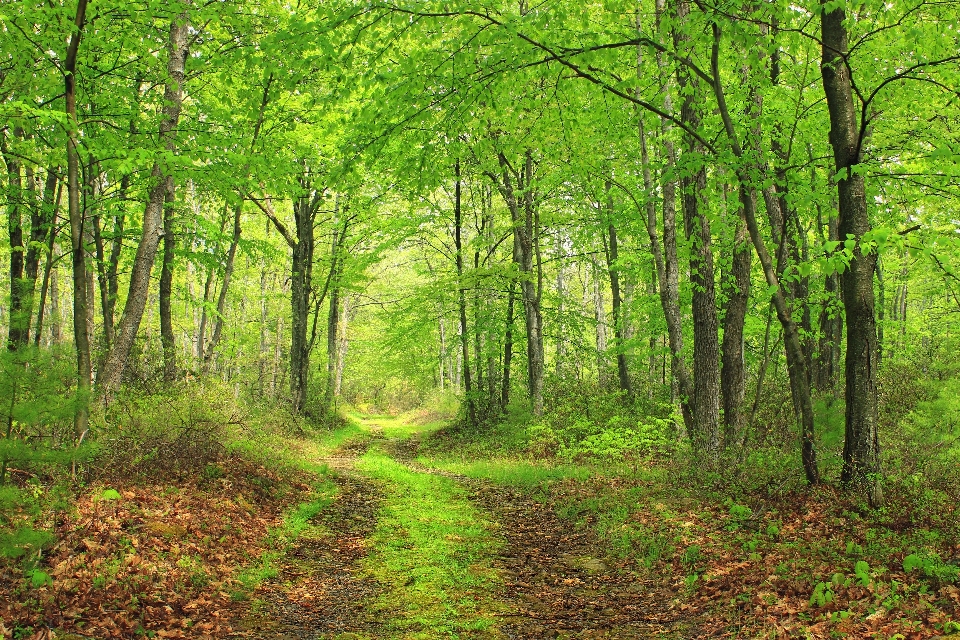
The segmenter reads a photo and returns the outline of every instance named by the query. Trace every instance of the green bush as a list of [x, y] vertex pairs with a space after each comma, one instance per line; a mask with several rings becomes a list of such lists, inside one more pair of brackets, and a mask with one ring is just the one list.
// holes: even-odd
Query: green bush
[[166, 478], [190, 475], [201, 477], [209, 465], [215, 464], [225, 456], [228, 427], [243, 425], [244, 415], [230, 391], [214, 381], [185, 381], [151, 394], [121, 392], [100, 417], [96, 435], [97, 459], [90, 471], [109, 476], [162, 475]]

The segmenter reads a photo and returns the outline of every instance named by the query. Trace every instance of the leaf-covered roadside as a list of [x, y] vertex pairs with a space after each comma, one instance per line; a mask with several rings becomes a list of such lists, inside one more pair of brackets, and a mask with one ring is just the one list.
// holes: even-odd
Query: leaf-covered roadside
[[282, 510], [310, 490], [305, 473], [273, 470], [235, 455], [218, 465], [210, 465], [201, 478], [178, 483], [147, 483], [128, 486], [92, 484], [79, 493], [71, 509], [58, 518], [55, 529], [56, 541], [43, 555], [39, 568], [53, 580], [37, 587], [24, 577], [20, 564], [0, 564], [0, 637], [45, 638], [49, 630], [106, 638], [128, 638], [140, 635], [171, 638], [219, 637], [230, 631], [234, 619], [244, 611], [236, 602], [246, 598], [257, 572], [243, 571], [247, 566], [268, 564], [273, 540], [267, 533], [283, 524]]
[[897, 503], [882, 512], [871, 511], [837, 490], [790, 491], [774, 497], [753, 494], [722, 502], [702, 495], [696, 497], [652, 481], [606, 476], [585, 481], [570, 479], [552, 486], [548, 498], [558, 512], [595, 531], [613, 555], [623, 555], [633, 569], [661, 577], [673, 595], [672, 609], [696, 629], [699, 637], [798, 637], [929, 638], [960, 631], [960, 540], [955, 533], [960, 522], [960, 504]]

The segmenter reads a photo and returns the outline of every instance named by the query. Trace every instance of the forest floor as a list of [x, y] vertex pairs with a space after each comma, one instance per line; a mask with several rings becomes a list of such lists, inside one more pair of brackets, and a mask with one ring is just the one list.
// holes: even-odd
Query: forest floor
[[421, 434], [415, 425], [391, 417], [361, 419], [368, 437], [346, 444], [327, 459], [339, 492], [332, 506], [318, 517], [315, 535], [306, 536], [282, 562], [277, 578], [264, 584], [239, 636], [255, 638], [520, 638], [664, 638], [691, 636], [689, 616], [684, 615], [667, 583], [606, 560], [606, 551], [595, 537], [561, 519], [527, 490], [429, 467], [415, 459]]
[[[905, 531], [894, 541], [850, 511], [854, 506], [830, 489], [748, 507], [732, 501], [717, 505], [670, 491], [669, 478], [632, 469], [598, 471], [598, 467], [457, 455], [436, 424], [417, 424], [392, 417], [355, 417], [361, 432], [326, 458], [338, 491], [331, 506], [319, 516], [314, 532], [285, 557], [275, 579], [263, 583], [240, 636], [255, 638], [407, 639], [430, 638], [825, 638], [834, 637], [913, 638], [953, 637], [960, 628], [960, 593], [947, 572], [939, 578], [902, 565], [912, 539]], [[956, 539], [944, 548], [957, 554]], [[884, 567], [875, 558], [893, 555]], [[920, 527], [920, 538], [937, 535]]]
[[55, 540], [29, 574], [10, 563], [0, 564], [0, 640], [151, 637], [352, 640], [604, 638], [909, 638], [960, 637], [959, 541], [956, 503], [908, 504], [874, 511], [830, 487], [717, 494], [693, 491], [678, 478], [678, 468], [658, 464], [586, 464], [503, 455], [450, 433], [442, 423], [356, 414], [336, 431], [250, 445], [260, 456], [239, 452], [180, 481], [98, 481], [82, 488], [69, 509], [53, 510]]

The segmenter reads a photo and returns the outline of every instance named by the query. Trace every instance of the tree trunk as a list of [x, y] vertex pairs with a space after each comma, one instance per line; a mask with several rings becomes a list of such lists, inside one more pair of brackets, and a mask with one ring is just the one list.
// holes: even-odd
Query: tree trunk
[[[761, 236], [756, 216], [756, 191], [751, 174], [756, 167], [748, 166], [727, 106], [719, 72], [719, 53], [721, 34], [719, 24], [712, 24], [714, 39], [711, 58], [712, 83], [717, 105], [732, 152], [739, 162], [736, 167], [738, 180], [741, 186], [740, 192], [744, 215], [752, 242], [761, 264], [767, 284], [773, 291], [773, 303], [783, 330], [792, 397], [801, 421], [801, 457], [807, 480], [811, 484], [816, 484], [820, 481], [814, 445], [814, 417], [806, 359], [800, 336], [774, 263]], [[772, 186], [768, 184], [762, 192], [769, 208], [776, 209], [779, 205]], [[762, 167], [758, 174], [763, 177]]]
[[532, 151], [525, 151], [523, 167], [518, 171], [512, 167], [504, 154], [500, 152], [498, 156], [502, 172], [500, 178], [493, 177], [510, 211], [514, 236], [514, 262], [518, 265], [520, 273], [521, 300], [523, 304], [527, 341], [528, 391], [533, 415], [541, 415], [543, 410], [543, 397], [542, 392], [544, 369], [544, 354], [539, 289], [540, 273], [537, 259], [537, 271], [534, 270], [535, 253], [537, 248], [535, 223], [536, 207], [533, 189], [533, 162]]
[[[2, 146], [2, 153], [7, 169], [7, 191], [6, 195], [7, 205], [8, 237], [10, 245], [10, 304], [7, 349], [15, 352], [29, 341], [29, 311], [24, 319], [24, 264], [25, 252], [21, 210], [25, 207], [22, 180], [22, 167], [18, 158], [8, 154], [5, 136], [0, 135]], [[22, 137], [22, 131], [18, 127], [14, 131], [14, 138]]]
[[620, 390], [626, 394], [627, 398], [632, 400], [633, 392], [628, 369], [624, 335], [625, 319], [620, 285], [619, 268], [617, 264], [619, 258], [618, 238], [616, 228], [613, 222], [614, 208], [611, 190], [611, 184], [608, 180], [605, 185], [608, 222], [607, 228], [608, 240], [606, 247], [607, 268], [610, 282], [612, 301], [614, 338], [615, 342], [619, 386]]
[[[106, 358], [101, 376], [98, 381], [101, 388], [108, 394], [118, 387], [143, 316], [149, 290], [151, 272], [163, 230], [163, 207], [168, 193], [174, 193], [174, 179], [160, 163], [155, 163], [151, 173], [154, 184], [151, 188], [143, 219], [143, 231], [132, 269], [129, 289], [123, 313], [118, 327], [116, 339]], [[176, 128], [178, 126], [182, 103], [189, 30], [189, 21], [186, 13], [182, 13], [173, 20], [170, 26], [168, 45], [168, 79], [164, 95], [163, 119], [160, 126], [160, 137], [167, 153], [173, 153], [175, 149]]]
[[339, 367], [339, 339], [341, 308], [341, 281], [343, 254], [342, 249], [345, 242], [348, 229], [349, 219], [345, 214], [342, 228], [337, 226], [339, 221], [335, 221], [331, 250], [331, 271], [328, 288], [329, 292], [329, 304], [327, 330], [327, 377], [326, 381], [324, 405], [328, 414], [333, 412], [335, 400], [338, 393], [336, 380]]
[[[744, 359], [744, 326], [749, 300], [752, 254], [743, 213], [743, 207], [739, 206], [732, 247], [733, 254], [731, 272], [727, 282], [721, 361], [721, 392], [724, 420], [724, 442], [728, 446], [741, 442], [745, 425], [744, 404], [746, 389], [746, 369]], [[750, 196], [741, 193], [741, 198]]]
[[[683, 357], [682, 319], [679, 304], [679, 265], [676, 240], [676, 183], [671, 179], [664, 177], [661, 184], [663, 201], [662, 205], [663, 229], [662, 250], [657, 227], [655, 200], [647, 195], [645, 220], [657, 274], [660, 299], [666, 323], [672, 375], [671, 388], [672, 402], [674, 382], [679, 389], [679, 402], [685, 430], [690, 434], [694, 429], [694, 417], [692, 409], [693, 390], [689, 372]], [[670, 120], [661, 116], [661, 127], [665, 176], [673, 173], [676, 166], [676, 152], [671, 137]], [[639, 127], [644, 186], [647, 194], [656, 193], [652, 180], [643, 119], [639, 117]], [[664, 112], [673, 113], [672, 92], [673, 81], [659, 52], [656, 61], [664, 89]], [[661, 17], [666, 9], [665, 0], [656, 0], [657, 28], [661, 29]], [[641, 65], [641, 51], [638, 47], [638, 69]]]
[[460, 337], [463, 365], [463, 375], [469, 425], [474, 427], [478, 424], [476, 407], [473, 395], [469, 349], [469, 336], [467, 320], [467, 314], [466, 293], [463, 281], [464, 275], [462, 229], [462, 186], [460, 162], [458, 158], [455, 164], [454, 236], [455, 244], [455, 255], [458, 283], [458, 302], [460, 329]]
[[172, 302], [174, 263], [176, 247], [176, 242], [173, 225], [174, 221], [175, 203], [173, 190], [169, 190], [166, 195], [163, 216], [163, 256], [159, 290], [159, 306], [161, 337], [164, 367], [164, 380], [169, 381], [175, 380], [177, 376], [176, 351], [175, 337], [172, 320]]
[[345, 363], [349, 345], [349, 341], [347, 333], [350, 319], [350, 296], [344, 296], [341, 305], [341, 317], [339, 323], [339, 334], [337, 342], [336, 363], [336, 367], [334, 385], [334, 396], [338, 398], [341, 394], [342, 388], [343, 375], [345, 368]]
[[236, 255], [242, 231], [241, 222], [243, 204], [242, 201], [235, 206], [233, 220], [233, 231], [224, 267], [224, 274], [218, 297], [211, 338], [204, 353], [203, 372], [209, 373], [218, 346], [221, 339], [225, 319], [227, 296], [234, 269]]
[[[690, 134], [684, 134], [685, 157], [691, 158], [689, 165], [698, 167], [694, 173], [685, 172], [681, 180], [683, 213], [686, 238], [691, 243], [690, 258], [694, 344], [693, 363], [693, 394], [692, 402], [695, 430], [690, 434], [695, 447], [712, 453], [719, 449], [720, 369], [719, 326], [716, 304], [714, 270], [709, 219], [702, 210], [706, 207], [702, 197], [706, 191], [706, 170], [702, 146]], [[703, 99], [699, 87], [699, 81], [682, 65], [678, 70], [678, 84], [683, 100], [680, 113], [681, 121], [694, 131], [700, 128], [701, 117], [699, 104]], [[684, 22], [689, 11], [689, 2], [681, 1], [677, 6], [677, 16], [680, 22]], [[674, 41], [680, 45], [688, 38], [680, 31], [674, 31]]]
[[304, 196], [297, 200], [294, 207], [297, 230], [297, 241], [293, 249], [291, 280], [291, 350], [290, 390], [292, 403], [295, 412], [302, 413], [306, 406], [309, 365], [309, 348], [307, 336], [308, 317], [310, 310], [310, 297], [314, 246], [313, 227], [314, 217], [310, 215], [309, 204]]
[[[49, 225], [47, 238], [45, 263], [38, 306], [34, 341], [36, 348], [41, 345], [48, 291], [52, 294], [51, 283], [55, 291], [56, 280], [55, 275], [54, 255], [57, 233], [57, 222], [61, 201], [63, 183], [56, 178], [56, 172], [52, 170], [48, 172], [48, 182], [52, 173], [56, 183], [55, 194], [51, 203], [51, 209], [48, 217]], [[51, 295], [52, 300], [56, 297]]]
[[830, 117], [830, 141], [834, 154], [839, 201], [839, 238], [853, 238], [856, 242], [848, 267], [840, 277], [847, 332], [845, 372], [846, 378], [845, 439], [841, 479], [845, 484], [863, 486], [871, 503], [876, 506], [883, 502], [878, 431], [878, 403], [877, 384], [878, 352], [874, 294], [874, 277], [877, 253], [862, 253], [860, 240], [871, 228], [867, 206], [864, 175], [855, 170], [861, 159], [864, 136], [859, 126], [853, 97], [845, 11], [840, 7], [828, 12], [825, 7], [821, 15], [822, 79]]
[[71, 247], [73, 270], [73, 283], [74, 301], [73, 316], [75, 347], [77, 354], [77, 390], [78, 400], [74, 418], [74, 434], [77, 441], [87, 432], [89, 417], [87, 399], [91, 385], [92, 365], [87, 321], [86, 300], [86, 270], [85, 249], [83, 245], [83, 214], [80, 204], [79, 159], [78, 155], [75, 80], [76, 58], [84, 27], [87, 0], [79, 0], [74, 23], [76, 28], [71, 37], [64, 66], [65, 78], [65, 100], [67, 120], [67, 174], [68, 204], [71, 232]]
[[500, 405], [502, 411], [506, 411], [510, 398], [511, 370], [511, 366], [513, 354], [513, 330], [516, 289], [515, 282], [511, 281], [508, 293], [508, 300], [506, 316], [504, 340], [503, 375], [501, 382]]

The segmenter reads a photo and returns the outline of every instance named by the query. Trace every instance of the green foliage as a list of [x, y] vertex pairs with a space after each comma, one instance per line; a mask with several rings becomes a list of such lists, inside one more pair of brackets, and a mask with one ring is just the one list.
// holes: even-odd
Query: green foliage
[[99, 423], [96, 435], [97, 465], [90, 471], [122, 476], [162, 475], [166, 477], [201, 476], [208, 465], [214, 464], [224, 456], [231, 428], [242, 425], [244, 413], [230, 391], [215, 382], [186, 381], [151, 393], [128, 391], [120, 392], [103, 415], [98, 416]]
[[960, 569], [957, 565], [944, 562], [937, 553], [912, 553], [905, 556], [903, 562], [903, 568], [906, 573], [917, 571], [926, 578], [938, 584], [949, 583], [954, 583], [960, 580]]
[[810, 599], [810, 605], [813, 607], [823, 607], [828, 604], [833, 602], [834, 599], [833, 584], [825, 582], [818, 582], [815, 587]]
[[552, 412], [527, 427], [528, 452], [537, 457], [557, 456], [570, 460], [583, 460], [592, 459], [612, 462], [667, 455], [678, 450], [676, 419], [665, 406], [659, 409], [667, 413], [666, 418], [651, 414], [640, 417], [622, 405], [622, 395], [614, 394], [593, 399], [585, 410], [574, 406], [579, 399], [573, 396], [565, 400], [557, 400]]
[[49, 532], [35, 529], [30, 526], [22, 526], [10, 531], [0, 531], [0, 556], [10, 558], [30, 558], [43, 548], [53, 543], [55, 539]]

